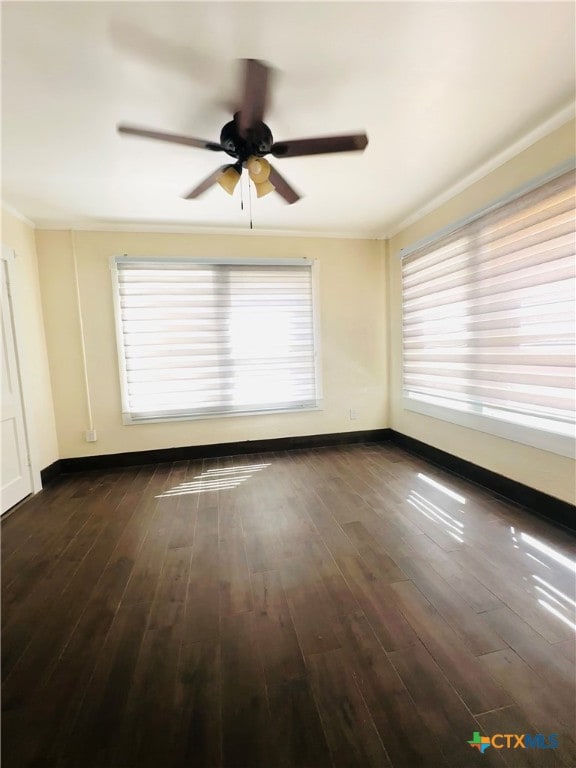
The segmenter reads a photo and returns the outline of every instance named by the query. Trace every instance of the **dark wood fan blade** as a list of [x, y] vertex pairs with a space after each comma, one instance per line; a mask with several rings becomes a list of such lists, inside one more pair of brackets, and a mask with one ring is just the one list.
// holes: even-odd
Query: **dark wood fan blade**
[[257, 123], [263, 121], [267, 101], [268, 89], [269, 68], [263, 62], [252, 59], [245, 60], [243, 96], [238, 118], [238, 130], [241, 136], [245, 137], [248, 131]]
[[145, 129], [123, 124], [117, 126], [118, 133], [130, 135], [183, 145], [207, 149], [214, 151], [224, 151], [220, 144], [206, 140], [197, 138], [174, 134]]
[[229, 168], [235, 166], [227, 164], [220, 167], [198, 184], [198, 185], [185, 195], [183, 195], [184, 199], [195, 199], [206, 191], [217, 182], [221, 175]]
[[363, 151], [368, 143], [368, 137], [364, 134], [353, 134], [349, 135], [331, 136], [293, 140], [282, 142], [277, 142], [272, 145], [271, 152], [277, 158], [353, 151]]
[[270, 183], [275, 187], [275, 191], [283, 197], [289, 205], [298, 201], [301, 197], [291, 186], [286, 180], [275, 168], [271, 167], [269, 178]]

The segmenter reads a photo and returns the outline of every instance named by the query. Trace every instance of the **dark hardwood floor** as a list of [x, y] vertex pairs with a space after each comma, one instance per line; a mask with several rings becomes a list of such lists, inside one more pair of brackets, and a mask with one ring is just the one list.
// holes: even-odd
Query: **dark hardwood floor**
[[[360, 445], [187, 462], [67, 476], [26, 502], [2, 523], [2, 591], [3, 768], [467, 768], [471, 766], [576, 766], [574, 621], [575, 592], [574, 539], [567, 533], [390, 445]], [[558, 734], [559, 749], [487, 749], [483, 755], [468, 745], [474, 733]]]

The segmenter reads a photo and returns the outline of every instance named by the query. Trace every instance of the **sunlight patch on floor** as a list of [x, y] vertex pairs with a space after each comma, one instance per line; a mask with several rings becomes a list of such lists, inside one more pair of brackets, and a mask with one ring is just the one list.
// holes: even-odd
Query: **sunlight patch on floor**
[[176, 496], [186, 495], [227, 490], [231, 490], [238, 487], [256, 473], [268, 467], [269, 463], [263, 464], [244, 465], [236, 467], [210, 469], [198, 475], [190, 481], [181, 483], [155, 497], [157, 498], [170, 498]]

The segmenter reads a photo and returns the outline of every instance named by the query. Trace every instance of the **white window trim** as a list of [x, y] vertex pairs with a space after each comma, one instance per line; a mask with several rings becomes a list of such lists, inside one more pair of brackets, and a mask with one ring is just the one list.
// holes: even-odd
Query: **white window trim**
[[[454, 409], [407, 397], [402, 383], [402, 404], [404, 410], [427, 416], [529, 446], [574, 459], [576, 455], [576, 434], [571, 437], [493, 417]], [[396, 256], [401, 260], [413, 253], [470, 224], [488, 214], [547, 183], [576, 168], [576, 158], [572, 158], [559, 166], [484, 207], [399, 251]], [[403, 328], [404, 304], [401, 300], [401, 333]], [[402, 373], [404, 373], [404, 355], [402, 338]]]
[[[320, 342], [320, 312], [319, 263], [317, 259], [300, 258], [264, 259], [253, 259], [221, 257], [206, 258], [186, 257], [170, 257], [164, 258], [145, 256], [111, 256], [109, 262], [110, 266], [117, 348], [119, 383], [121, 398], [122, 424], [126, 426], [138, 426], [157, 423], [209, 420], [233, 417], [237, 418], [281, 414], [290, 414], [294, 416], [300, 413], [323, 411], [322, 375], [321, 364], [322, 360]], [[128, 401], [126, 360], [121, 319], [120, 299], [117, 263], [135, 260], [146, 262], [152, 265], [159, 265], [185, 263], [234, 265], [257, 265], [275, 266], [310, 265], [312, 278], [312, 313], [314, 333], [316, 404], [307, 406], [277, 409], [267, 409], [196, 414], [158, 416], [144, 419], [134, 419], [127, 407]]]

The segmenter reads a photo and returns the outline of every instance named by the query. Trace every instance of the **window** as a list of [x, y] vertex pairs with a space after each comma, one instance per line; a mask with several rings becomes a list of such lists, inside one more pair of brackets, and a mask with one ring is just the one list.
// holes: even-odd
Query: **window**
[[125, 423], [180, 419], [227, 414], [311, 409], [318, 406], [312, 262], [302, 259], [267, 262], [214, 261], [183, 259], [151, 259], [118, 257], [113, 260], [114, 287], [124, 418]]
[[403, 366], [405, 407], [560, 453], [572, 453], [575, 430], [575, 220], [574, 173], [569, 172], [481, 215], [472, 217], [466, 223], [404, 256], [402, 267], [403, 314]]

